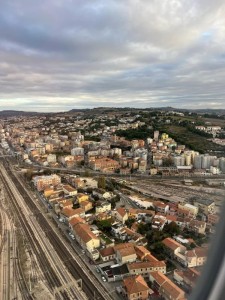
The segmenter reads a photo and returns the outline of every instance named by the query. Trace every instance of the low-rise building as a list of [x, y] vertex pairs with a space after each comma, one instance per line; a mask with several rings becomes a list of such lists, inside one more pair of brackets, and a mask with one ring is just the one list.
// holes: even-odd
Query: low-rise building
[[80, 223], [85, 223], [85, 220], [82, 218], [78, 216], [79, 217], [75, 217], [69, 221], [69, 227], [72, 232], [74, 226]]
[[89, 225], [85, 223], [79, 223], [75, 225], [74, 224], [73, 229], [74, 235], [76, 239], [83, 249], [88, 250], [90, 254], [94, 249], [101, 247], [100, 246], [100, 240], [91, 230]]
[[144, 277], [148, 278], [151, 271], [159, 271], [163, 273], [164, 275], [166, 272], [166, 265], [164, 261], [158, 261], [156, 258], [155, 260], [138, 262], [135, 262], [128, 264], [127, 265], [129, 272], [132, 275], [141, 275]]
[[65, 208], [60, 212], [60, 216], [63, 221], [68, 224], [70, 220], [71, 220], [75, 217], [76, 217], [80, 216], [78, 217], [84, 218], [85, 214], [85, 211], [81, 208], [74, 209], [70, 208]]
[[114, 247], [109, 247], [99, 250], [100, 257], [104, 262], [107, 261], [113, 260], [117, 257], [116, 256], [115, 252]]
[[111, 203], [106, 201], [105, 201], [103, 202], [102, 202], [98, 205], [97, 205], [95, 209], [96, 209], [96, 214], [108, 211], [111, 211]]
[[138, 300], [140, 299], [145, 300], [149, 299], [149, 296], [154, 293], [153, 292], [148, 286], [146, 282], [142, 276], [141, 275], [137, 275], [137, 276], [128, 277], [123, 280], [123, 295], [129, 300]]
[[124, 224], [125, 222], [128, 218], [128, 214], [125, 208], [121, 207], [120, 207], [116, 209], [114, 213], [113, 211], [113, 215], [117, 218], [116, 219]]
[[81, 193], [79, 193], [76, 195], [76, 199], [78, 203], [80, 203], [84, 201], [88, 201], [89, 199], [89, 195]]
[[157, 230], [161, 230], [159, 231], [163, 230], [164, 227], [167, 222], [167, 218], [165, 216], [161, 215], [155, 215], [153, 219], [152, 220], [152, 228]]
[[209, 223], [213, 225], [217, 224], [219, 220], [219, 215], [217, 214], [209, 214], [208, 213], [207, 218], [208, 223]]
[[150, 254], [150, 251], [148, 250], [143, 246], [137, 246], [136, 244], [135, 249], [137, 256], [137, 258], [142, 261], [145, 260], [146, 256]]
[[114, 248], [116, 255], [116, 259], [118, 263], [122, 265], [123, 264], [130, 262], [134, 262], [137, 258], [136, 252], [135, 251], [134, 244], [130, 243], [121, 243], [123, 244], [118, 244], [114, 246]]
[[85, 213], [86, 212], [92, 209], [93, 207], [93, 203], [89, 201], [83, 201], [79, 204], [80, 206], [80, 208], [84, 209]]
[[175, 284], [167, 277], [165, 275], [158, 271], [153, 271], [155, 272], [150, 272], [149, 279], [152, 285], [152, 288], [157, 291], [163, 299], [168, 300], [184, 300], [185, 298], [185, 292], [181, 289]]
[[189, 250], [185, 252], [185, 261], [182, 263], [186, 266], [190, 268], [204, 265], [207, 259], [207, 249], [199, 247], [192, 250]]
[[198, 198], [200, 199], [195, 199], [194, 204], [195, 206], [199, 208], [199, 210], [203, 212], [203, 213], [207, 215], [215, 212], [215, 202], [212, 200], [206, 199], [202, 199]]
[[165, 246], [168, 252], [172, 257], [176, 258], [177, 254], [180, 253], [184, 253], [186, 251], [186, 247], [179, 243], [173, 239], [171, 238], [165, 238], [162, 242]]
[[188, 227], [190, 227], [188, 228], [196, 233], [201, 234], [205, 234], [206, 226], [206, 222], [197, 220], [191, 220]]
[[165, 214], [167, 214], [168, 210], [169, 210], [169, 206], [168, 204], [161, 201], [154, 201], [154, 202], [153, 204], [157, 212]]
[[189, 213], [188, 212], [188, 217], [192, 218], [196, 218], [196, 217], [198, 213], [198, 207], [195, 206], [188, 203], [182, 204], [179, 203], [178, 206], [179, 209], [188, 211]]
[[73, 196], [77, 195], [77, 190], [72, 187], [73, 186], [67, 185], [63, 185], [63, 191], [66, 196]]
[[174, 270], [173, 277], [180, 285], [184, 285], [185, 284], [191, 288], [192, 288], [196, 285], [196, 281], [197, 281], [200, 275], [200, 271], [199, 273], [195, 268], [188, 268], [185, 270], [177, 270], [179, 269]]

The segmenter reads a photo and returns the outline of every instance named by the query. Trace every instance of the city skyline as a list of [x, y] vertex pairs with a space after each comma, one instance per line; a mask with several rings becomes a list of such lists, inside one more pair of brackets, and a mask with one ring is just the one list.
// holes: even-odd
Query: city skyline
[[155, 1], [149, 2], [128, 0], [121, 3], [114, 1], [83, 1], [51, 1], [38, 5], [26, 0], [19, 0], [14, 3], [3, 0], [1, 4], [0, 19], [0, 54], [1, 58], [0, 87], [0, 109], [49, 112], [67, 111], [74, 108], [115, 107], [130, 107], [145, 108], [169, 106], [189, 109], [208, 108], [223, 108], [224, 98], [223, 86], [225, 51], [224, 41], [225, 33], [225, 22], [223, 16], [225, 5], [222, 1], [190, 1], [186, 4], [182, 1]]

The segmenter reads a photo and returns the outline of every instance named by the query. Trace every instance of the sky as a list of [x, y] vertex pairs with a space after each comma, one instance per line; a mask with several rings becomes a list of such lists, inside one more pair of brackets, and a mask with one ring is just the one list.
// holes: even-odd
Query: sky
[[225, 108], [225, 0], [90, 0], [48, 0], [44, 1], [26, 0], [1, 0], [0, 5], [0, 110], [10, 109], [19, 110], [48, 112], [67, 111], [74, 108], [90, 108], [102, 106], [146, 108], [168, 106], [180, 108]]

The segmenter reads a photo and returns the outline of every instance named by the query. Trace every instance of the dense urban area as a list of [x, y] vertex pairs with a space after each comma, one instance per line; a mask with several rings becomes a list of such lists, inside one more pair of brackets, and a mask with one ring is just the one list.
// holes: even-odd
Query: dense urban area
[[98, 108], [87, 110], [75, 110], [59, 113], [29, 113], [8, 111], [0, 113], [0, 211], [1, 299], [112, 299], [143, 299], [156, 299], [176, 300], [187, 299], [200, 276], [210, 248], [210, 236], [214, 233], [225, 194], [225, 112], [176, 110], [171, 108], [163, 109]]

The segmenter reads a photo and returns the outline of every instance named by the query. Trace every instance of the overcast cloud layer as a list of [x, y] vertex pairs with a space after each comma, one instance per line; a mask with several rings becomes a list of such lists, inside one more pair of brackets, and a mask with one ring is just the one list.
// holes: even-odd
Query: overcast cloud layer
[[153, 107], [168, 106], [187, 108], [225, 108], [225, 0], [219, 0], [115, 0], [49, 0], [45, 1], [19, 0], [1, 0], [0, 5], [0, 109], [17, 109], [31, 111], [59, 111], [80, 108], [107, 106]]

